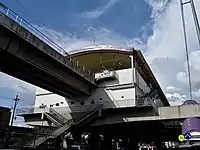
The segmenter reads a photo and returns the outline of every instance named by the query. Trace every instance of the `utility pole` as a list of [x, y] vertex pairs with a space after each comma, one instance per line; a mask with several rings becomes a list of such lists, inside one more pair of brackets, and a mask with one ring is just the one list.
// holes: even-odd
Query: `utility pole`
[[17, 94], [14, 100], [14, 104], [12, 116], [11, 121], [11, 125], [9, 126], [13, 126], [13, 122], [14, 120], [16, 107], [20, 99], [19, 100], [18, 96]]
[[195, 25], [196, 29], [197, 36], [199, 44], [200, 47], [200, 27], [197, 15], [194, 3], [194, 1], [192, 0], [189, 2], [191, 3], [191, 7], [193, 15]]
[[183, 29], [184, 40], [185, 44], [186, 58], [187, 63], [188, 79], [189, 87], [190, 99], [192, 99], [192, 90], [191, 75], [189, 56], [188, 43], [187, 41], [186, 28], [184, 14], [183, 6], [187, 4], [190, 4], [191, 6], [193, 16], [196, 29], [197, 36], [199, 45], [200, 47], [200, 28], [197, 16], [196, 11], [194, 4], [194, 1], [193, 0], [189, 0], [185, 2], [182, 1], [184, 0], [180, 0], [181, 14]]

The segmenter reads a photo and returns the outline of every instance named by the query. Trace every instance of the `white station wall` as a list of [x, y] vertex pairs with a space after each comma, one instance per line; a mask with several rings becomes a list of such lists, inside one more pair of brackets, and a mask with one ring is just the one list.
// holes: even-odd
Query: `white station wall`
[[[56, 94], [53, 94], [46, 90], [40, 88], [36, 88], [36, 95], [40, 94], [44, 94], [45, 95], [36, 96], [35, 107], [39, 108], [42, 104], [47, 106], [48, 108], [51, 107], [59, 111], [63, 110], [70, 111], [75, 111], [80, 110], [82, 108], [83, 110], [92, 105], [98, 103], [104, 105], [104, 109], [105, 108], [130, 107], [135, 106], [135, 89], [133, 85], [133, 72], [132, 68], [128, 68], [130, 69], [117, 70], [116, 73], [118, 77], [118, 79], [117, 80], [113, 80], [107, 81], [100, 83], [98, 89], [94, 90], [91, 96], [80, 97], [76, 97], [72, 99], [66, 99], [63, 97]], [[35, 109], [35, 111], [40, 111], [37, 109]], [[91, 102], [94, 101], [94, 103]], [[81, 103], [84, 102], [84, 104]]]
[[42, 111], [38, 108], [42, 105], [46, 105], [47, 108], [53, 108], [57, 109], [60, 108], [64, 108], [69, 107], [67, 102], [65, 98], [56, 94], [52, 94], [52, 93], [46, 90], [42, 89], [38, 87], [36, 89], [36, 98], [34, 108], [35, 106], [35, 111], [33, 112]]
[[[75, 97], [72, 106], [70, 103], [70, 106], [73, 110], [73, 107], [77, 106], [81, 107], [81, 101], [83, 101], [86, 106], [92, 105], [92, 101], [96, 102], [94, 103], [104, 104], [104, 108], [109, 108], [126, 107], [130, 107], [135, 106], [135, 89], [133, 85], [133, 72], [132, 68], [128, 68], [130, 69], [117, 70], [116, 73], [118, 77], [118, 80], [102, 81], [99, 85], [99, 87], [94, 91], [90, 97]], [[98, 75], [99, 74], [95, 75], [98, 76]]]

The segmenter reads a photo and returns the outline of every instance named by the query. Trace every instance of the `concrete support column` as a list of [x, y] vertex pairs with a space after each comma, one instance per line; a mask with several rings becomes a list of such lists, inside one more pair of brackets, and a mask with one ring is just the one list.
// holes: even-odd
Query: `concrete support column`
[[139, 143], [137, 139], [132, 137], [129, 137], [129, 150], [137, 150], [138, 148], [138, 143]]
[[158, 150], [159, 150], [163, 148], [162, 146], [162, 142], [160, 141], [155, 141], [155, 145]]
[[61, 145], [62, 141], [61, 136], [58, 136], [55, 140], [55, 148], [59, 149], [60, 147], [61, 149]]
[[104, 140], [102, 149], [105, 150], [111, 150], [112, 148], [112, 137], [108, 135], [104, 135]]
[[123, 137], [122, 142], [123, 140], [123, 146], [124, 150], [129, 150], [129, 138], [127, 137]]
[[90, 144], [90, 149], [93, 150], [99, 150], [100, 148], [100, 138], [98, 134], [94, 133], [92, 133], [90, 139], [89, 146]]
[[73, 131], [75, 132], [72, 132], [72, 135], [74, 142], [80, 144], [81, 142], [81, 132], [77, 131]]

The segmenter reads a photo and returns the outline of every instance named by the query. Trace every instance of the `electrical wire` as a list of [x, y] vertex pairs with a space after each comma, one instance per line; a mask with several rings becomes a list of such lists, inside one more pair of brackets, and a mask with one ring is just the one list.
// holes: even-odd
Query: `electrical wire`
[[[30, 15], [27, 16], [27, 14], [31, 14], [32, 14], [30, 10], [23, 5], [19, 0], [15, 0], [18, 5], [23, 9], [21, 10], [25, 10], [25, 14], [26, 13], [25, 15], [24, 13], [22, 14], [28, 18], [30, 17], [31, 19]], [[50, 37], [52, 36], [47, 36], [46, 34], [36, 27], [34, 25], [34, 27], [38, 29], [36, 30], [38, 30], [42, 33], [49, 38], [54, 42], [57, 44], [57, 42]], [[67, 49], [75, 50], [75, 49], [68, 45], [70, 44], [66, 43], [66, 42], [67, 41], [63, 42], [67, 44]], [[66, 54], [67, 52], [64, 47], [60, 45], [58, 45], [62, 47], [60, 48], [63, 48], [65, 50]]]
[[29, 11], [25, 6], [24, 8], [24, 4], [23, 6], [19, 0], [15, 0], [18, 5], [23, 9], [21, 10], [26, 10], [28, 12]]
[[1, 95], [0, 96], [0, 101], [3, 99], [15, 99], [13, 97], [9, 97]]
[[[14, 100], [14, 97], [10, 97], [2, 95], [0, 95], [0, 101], [13, 100]], [[25, 101], [25, 100], [20, 98], [20, 101]], [[17, 105], [19, 102], [18, 100], [18, 102]]]

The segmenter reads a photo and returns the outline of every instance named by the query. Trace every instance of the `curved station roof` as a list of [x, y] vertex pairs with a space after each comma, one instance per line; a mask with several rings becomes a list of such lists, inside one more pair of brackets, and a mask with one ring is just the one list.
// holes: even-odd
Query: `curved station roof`
[[132, 52], [133, 48], [127, 48], [118, 46], [106, 45], [97, 45], [99, 46], [94, 46], [86, 47], [82, 49], [69, 52], [71, 58], [74, 63], [78, 62], [81, 66], [85, 66], [86, 68], [92, 72], [99, 72], [104, 69], [112, 69], [117, 70], [121, 69], [130, 68], [131, 66], [131, 60], [129, 56], [133, 53]]
[[139, 72], [147, 83], [151, 83], [153, 87], [157, 89], [164, 100], [165, 105], [169, 105], [169, 104], [165, 96], [156, 79], [148, 65], [142, 54], [140, 50], [135, 50], [134, 48], [118, 46], [108, 45], [97, 45], [99, 46], [94, 46], [86, 47], [82, 49], [76, 50], [69, 52], [71, 59], [74, 63], [78, 63], [82, 68], [84, 65], [86, 69], [91, 71], [92, 72], [97, 73], [95, 72], [100, 72], [104, 69], [109, 69], [118, 70], [122, 69], [131, 68], [131, 60], [130, 56], [132, 55], [134, 58], [136, 63], [136, 67]]

